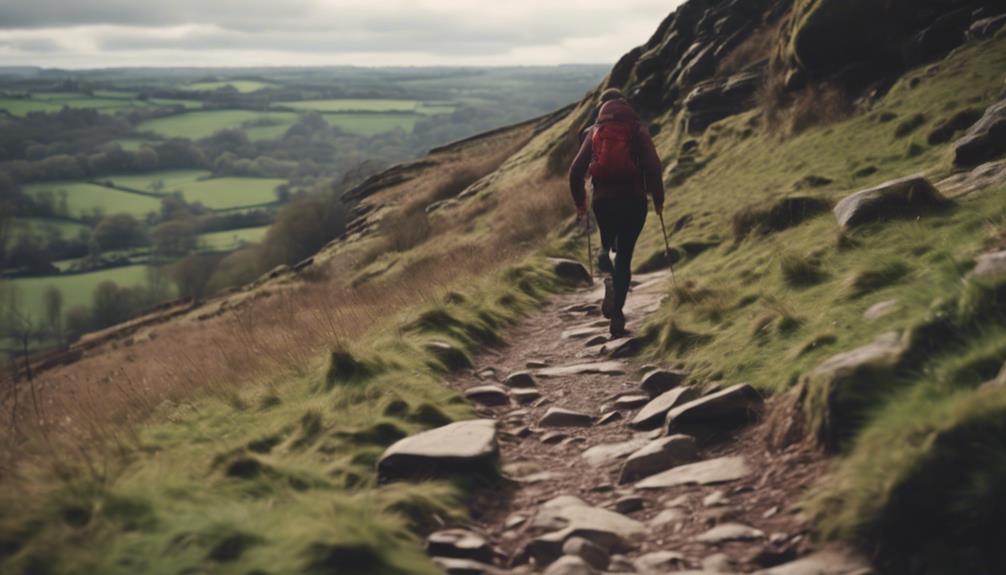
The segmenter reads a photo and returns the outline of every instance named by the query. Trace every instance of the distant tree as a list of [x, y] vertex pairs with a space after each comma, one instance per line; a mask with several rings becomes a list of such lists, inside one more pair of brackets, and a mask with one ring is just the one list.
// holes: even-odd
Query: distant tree
[[148, 186], [148, 188], [152, 193], [159, 194], [165, 189], [165, 183], [163, 179], [158, 178], [152, 181]]
[[280, 209], [273, 224], [270, 228], [262, 245], [262, 250], [267, 268], [280, 264], [293, 264], [315, 253], [328, 242], [341, 234], [345, 229], [345, 214], [343, 205], [333, 189], [329, 188], [297, 199]]
[[94, 236], [100, 248], [104, 251], [149, 245], [150, 241], [142, 223], [131, 215], [123, 213], [104, 217], [95, 228]]
[[105, 281], [98, 285], [93, 293], [92, 314], [94, 328], [101, 329], [128, 320], [135, 309], [126, 292], [112, 281]]
[[33, 236], [20, 236], [8, 254], [7, 265], [12, 268], [21, 268], [31, 275], [39, 275], [51, 273], [56, 271], [51, 262], [51, 255], [39, 239]]
[[196, 249], [198, 245], [198, 236], [195, 226], [191, 221], [184, 219], [176, 219], [158, 225], [152, 232], [155, 252], [161, 256], [175, 257], [187, 255]]
[[81, 305], [73, 307], [66, 311], [64, 318], [64, 324], [68, 341], [74, 341], [86, 333], [92, 330], [92, 315], [89, 309]]
[[63, 302], [63, 295], [60, 289], [53, 285], [49, 285], [44, 289], [43, 296], [46, 316], [45, 318], [47, 327], [56, 338], [59, 338], [61, 333], [61, 326]]
[[179, 294], [183, 297], [189, 297], [196, 301], [202, 300], [206, 294], [208, 285], [220, 260], [220, 256], [209, 254], [192, 254], [175, 263], [171, 270], [172, 277], [177, 285]]

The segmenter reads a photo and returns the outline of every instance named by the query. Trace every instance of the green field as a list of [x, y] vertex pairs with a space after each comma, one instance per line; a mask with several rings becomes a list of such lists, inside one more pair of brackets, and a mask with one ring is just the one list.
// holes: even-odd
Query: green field
[[187, 109], [195, 109], [200, 108], [204, 105], [201, 101], [195, 100], [171, 99], [152, 99], [148, 102], [160, 106], [181, 106]]
[[186, 170], [168, 170], [136, 174], [121, 174], [98, 177], [101, 182], [111, 181], [115, 186], [148, 192], [153, 192], [152, 186], [158, 181], [162, 182], [164, 186], [160, 193], [165, 194], [175, 191], [182, 191], [184, 186], [200, 179], [209, 177], [211, 173], [205, 170], [188, 169]]
[[407, 132], [412, 131], [419, 117], [415, 115], [399, 114], [388, 114], [370, 113], [364, 114], [342, 113], [328, 113], [323, 116], [331, 126], [339, 128], [347, 132], [365, 136], [371, 136], [391, 131], [400, 128]]
[[416, 111], [421, 104], [416, 100], [382, 99], [329, 99], [325, 100], [314, 100], [283, 102], [278, 102], [277, 105], [298, 110], [326, 112], [412, 112]]
[[215, 251], [229, 251], [238, 249], [248, 244], [259, 243], [263, 240], [270, 226], [260, 226], [262, 227], [248, 228], [209, 233], [200, 235], [200, 241], [207, 249]]
[[91, 306], [93, 290], [104, 281], [112, 281], [121, 286], [139, 286], [147, 283], [147, 265], [134, 265], [88, 273], [13, 279], [6, 282], [6, 286], [16, 288], [19, 309], [36, 321], [44, 317], [45, 310], [43, 296], [46, 287], [55, 286], [60, 289], [63, 295], [63, 309], [67, 310], [78, 305]]
[[234, 88], [241, 93], [249, 93], [257, 91], [264, 88], [272, 87], [274, 84], [256, 81], [221, 81], [217, 82], [202, 82], [190, 84], [184, 88], [197, 91], [214, 91], [229, 86]]
[[60, 110], [62, 106], [52, 102], [33, 99], [5, 98], [0, 98], [0, 109], [5, 110], [13, 115], [23, 115], [32, 112], [55, 112]]
[[18, 218], [13, 221], [12, 228], [7, 238], [8, 244], [24, 235], [47, 238], [57, 234], [66, 239], [76, 238], [82, 231], [89, 230], [88, 226], [75, 222], [60, 219], [40, 218]]
[[277, 201], [274, 189], [287, 181], [282, 179], [226, 177], [206, 180], [196, 181], [180, 186], [187, 202], [199, 202], [208, 208], [218, 210], [247, 207], [273, 203]]
[[67, 194], [68, 216], [76, 218], [91, 214], [98, 210], [106, 214], [119, 213], [127, 213], [141, 218], [150, 212], [157, 212], [161, 207], [158, 199], [128, 192], [124, 192], [84, 182], [72, 181], [54, 181], [27, 185], [23, 189], [28, 195], [37, 196], [47, 191], [53, 194], [57, 207], [59, 203], [58, 191], [65, 190]]
[[111, 143], [118, 144], [123, 150], [130, 151], [134, 151], [139, 149], [145, 145], [154, 145], [158, 142], [151, 140], [147, 140], [139, 138], [121, 138], [112, 141]]
[[257, 112], [242, 110], [217, 110], [213, 111], [197, 111], [149, 120], [140, 124], [138, 130], [158, 133], [167, 137], [179, 137], [193, 139], [205, 138], [223, 129], [241, 128], [243, 124], [270, 120], [274, 125], [266, 126], [254, 126], [251, 130], [259, 130], [260, 138], [264, 127], [277, 132], [281, 126], [283, 131], [296, 121], [297, 114], [288, 112]]

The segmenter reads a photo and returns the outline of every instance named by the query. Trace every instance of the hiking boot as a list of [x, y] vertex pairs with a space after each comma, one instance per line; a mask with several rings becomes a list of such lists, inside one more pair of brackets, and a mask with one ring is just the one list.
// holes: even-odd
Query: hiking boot
[[603, 252], [598, 255], [597, 260], [597, 267], [599, 272], [609, 274], [609, 275], [614, 273], [613, 265], [610, 256], [608, 252]]
[[615, 292], [613, 284], [613, 280], [610, 276], [604, 279], [604, 296], [601, 308], [602, 315], [606, 318], [611, 318], [614, 310], [614, 306]]
[[609, 330], [612, 338], [617, 338], [625, 336], [627, 333], [625, 326], [626, 320], [622, 311], [618, 310], [613, 312], [610, 318], [610, 325]]

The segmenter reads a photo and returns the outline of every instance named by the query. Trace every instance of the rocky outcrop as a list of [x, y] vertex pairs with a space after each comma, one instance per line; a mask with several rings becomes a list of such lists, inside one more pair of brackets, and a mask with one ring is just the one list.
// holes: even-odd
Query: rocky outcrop
[[956, 166], [967, 167], [973, 166], [996, 158], [1006, 153], [1006, 98], [988, 108], [980, 119], [968, 129], [964, 136], [954, 143], [954, 162]]
[[753, 107], [755, 101], [754, 97], [763, 80], [764, 70], [764, 62], [760, 65], [725, 79], [711, 79], [697, 85], [683, 100], [685, 112], [684, 118], [687, 132], [694, 134], [702, 132], [710, 125], [722, 119], [745, 111]]
[[916, 216], [922, 213], [939, 209], [947, 206], [949, 202], [926, 178], [920, 174], [886, 182], [871, 188], [859, 191], [843, 199], [835, 206], [833, 211], [841, 228], [847, 229], [873, 222], [883, 220]]
[[378, 482], [383, 483], [396, 480], [413, 479], [419, 480], [495, 474], [499, 454], [496, 438], [496, 429], [494, 420], [481, 419], [458, 422], [401, 439], [386, 450], [377, 464]]

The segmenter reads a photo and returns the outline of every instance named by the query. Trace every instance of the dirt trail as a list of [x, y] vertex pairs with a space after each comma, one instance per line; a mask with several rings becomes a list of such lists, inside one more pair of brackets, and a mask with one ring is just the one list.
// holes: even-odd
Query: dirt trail
[[[630, 547], [615, 549], [606, 571], [660, 573], [699, 568], [706, 572], [752, 572], [791, 561], [815, 551], [797, 506], [804, 489], [822, 473], [825, 463], [820, 455], [795, 448], [781, 453], [768, 453], [758, 423], [719, 432], [714, 442], [699, 440], [696, 462], [728, 456], [743, 456], [749, 472], [739, 479], [705, 485], [691, 484], [655, 489], [636, 489], [633, 483], [619, 484], [619, 471], [628, 453], [589, 462], [582, 454], [592, 447], [634, 440], [636, 447], [659, 436], [662, 430], [640, 431], [628, 425], [648, 397], [632, 400], [633, 409], [614, 409], [618, 397], [643, 395], [639, 383], [644, 372], [661, 366], [645, 366], [628, 359], [612, 359], [607, 348], [607, 324], [598, 312], [602, 291], [599, 281], [594, 287], [556, 297], [539, 312], [506, 334], [507, 347], [479, 357], [475, 371], [456, 377], [451, 384], [464, 391], [491, 385], [507, 390], [512, 399], [508, 405], [477, 407], [479, 415], [497, 420], [504, 473], [512, 480], [505, 489], [479, 495], [472, 511], [478, 530], [496, 549], [498, 562], [517, 572], [534, 572], [547, 568], [531, 558], [535, 538], [550, 531], [534, 518], [541, 515], [544, 504], [559, 496], [575, 496], [590, 506], [616, 511], [642, 524], [642, 534], [637, 533]], [[667, 272], [636, 276], [626, 309], [629, 330], [637, 331], [669, 291]], [[613, 422], [595, 421], [588, 426], [543, 427], [539, 424], [548, 410], [557, 406], [599, 418], [614, 411], [620, 415]], [[513, 400], [515, 390], [502, 383], [511, 373], [530, 370], [541, 398], [522, 406]], [[616, 373], [547, 376], [549, 368], [602, 361], [622, 363], [606, 365]], [[722, 542], [700, 542], [696, 538], [722, 525], [741, 525], [753, 529], [737, 531]], [[850, 573], [855, 571], [838, 569], [818, 572]]]

